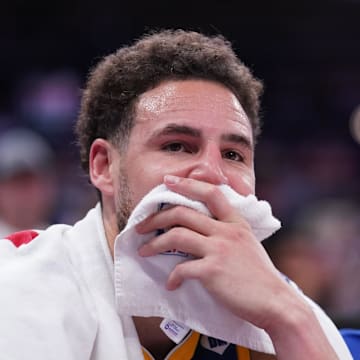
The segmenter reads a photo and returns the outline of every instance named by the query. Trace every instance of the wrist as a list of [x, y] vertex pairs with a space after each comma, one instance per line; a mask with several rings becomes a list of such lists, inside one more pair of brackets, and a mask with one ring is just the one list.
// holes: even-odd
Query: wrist
[[324, 332], [323, 331], [317, 318], [310, 306], [301, 295], [288, 285], [288, 290], [284, 289], [284, 293], [279, 294], [277, 298], [277, 305], [273, 306], [271, 314], [266, 320], [263, 328], [269, 335], [272, 340], [278, 359], [287, 359], [290, 352], [293, 360], [308, 358], [315, 360], [334, 360], [338, 359]]
[[296, 332], [298, 328], [304, 328], [309, 321], [314, 319], [314, 315], [312, 310], [301, 295], [293, 288], [284, 282], [283, 286], [278, 289], [269, 308], [268, 316], [264, 318], [264, 322], [262, 328], [274, 337], [282, 337], [287, 330], [291, 329]]

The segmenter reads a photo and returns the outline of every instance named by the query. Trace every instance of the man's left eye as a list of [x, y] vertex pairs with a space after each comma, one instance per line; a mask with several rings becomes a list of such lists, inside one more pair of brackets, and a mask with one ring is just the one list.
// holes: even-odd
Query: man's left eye
[[226, 159], [234, 161], [242, 162], [244, 159], [244, 157], [236, 151], [230, 150], [231, 151], [226, 151], [223, 153], [223, 157]]

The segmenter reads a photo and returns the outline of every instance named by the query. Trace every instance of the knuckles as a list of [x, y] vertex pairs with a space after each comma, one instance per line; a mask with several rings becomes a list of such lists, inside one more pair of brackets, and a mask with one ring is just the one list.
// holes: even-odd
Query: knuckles
[[205, 198], [209, 200], [209, 201], [213, 201], [216, 199], [218, 199], [224, 197], [224, 196], [220, 189], [216, 186], [208, 186], [205, 191]]
[[188, 236], [189, 232], [190, 231], [186, 228], [178, 226], [175, 226], [168, 231], [168, 234], [172, 240], [172, 244], [175, 246], [179, 247]]
[[184, 213], [188, 208], [185, 207], [180, 205], [175, 205], [177, 206], [174, 206], [168, 210], [167, 210], [169, 215], [170, 215], [172, 220], [175, 220], [181, 218], [184, 214]]

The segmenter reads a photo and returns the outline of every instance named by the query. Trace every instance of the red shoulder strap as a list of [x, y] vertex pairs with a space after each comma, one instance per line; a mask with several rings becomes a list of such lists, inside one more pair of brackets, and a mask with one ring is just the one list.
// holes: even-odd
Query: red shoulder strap
[[30, 242], [40, 234], [35, 231], [31, 230], [23, 230], [25, 231], [20, 231], [12, 234], [4, 238], [9, 240], [17, 247], [18, 247], [24, 244], [26, 244]]

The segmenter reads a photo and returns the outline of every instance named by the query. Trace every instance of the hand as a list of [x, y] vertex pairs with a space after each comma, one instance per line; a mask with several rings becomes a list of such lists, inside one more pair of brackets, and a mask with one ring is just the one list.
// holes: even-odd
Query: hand
[[267, 331], [273, 341], [278, 359], [302, 359], [306, 358], [317, 359], [338, 359], [311, 309], [299, 295], [282, 278], [259, 241], [254, 236], [250, 226], [238, 212], [229, 203], [219, 188], [211, 184], [192, 179], [166, 176], [164, 180], [169, 189], [188, 197], [205, 203], [214, 218], [208, 217], [192, 209], [180, 206], [173, 207], [155, 214], [138, 225], [136, 230], [140, 233], [146, 233], [161, 228], [167, 228], [171, 230], [154, 238], [140, 248], [138, 253], [142, 256], [151, 256], [173, 248], [194, 255], [195, 259], [178, 264], [170, 274], [167, 283], [167, 289], [173, 290], [179, 287], [186, 279], [196, 279], [219, 301], [236, 315]]
[[177, 206], [157, 213], [143, 222], [136, 230], [145, 233], [160, 228], [171, 228], [168, 232], [155, 238], [139, 250], [141, 256], [150, 256], [174, 248], [194, 255], [197, 259], [177, 265], [170, 275], [167, 284], [168, 289], [172, 290], [180, 286], [185, 279], [197, 279], [214, 296], [237, 315], [261, 327], [265, 319], [264, 315], [269, 314], [269, 300], [263, 301], [268, 298], [269, 289], [284, 288], [288, 287], [272, 264], [262, 245], [255, 238], [248, 223], [244, 219], [237, 210], [232, 207], [217, 186], [191, 179], [177, 178], [181, 181], [174, 184], [164, 180], [169, 188], [190, 198], [204, 202], [215, 218], [210, 218], [186, 207]]

